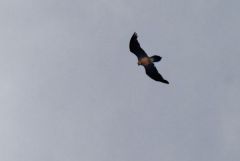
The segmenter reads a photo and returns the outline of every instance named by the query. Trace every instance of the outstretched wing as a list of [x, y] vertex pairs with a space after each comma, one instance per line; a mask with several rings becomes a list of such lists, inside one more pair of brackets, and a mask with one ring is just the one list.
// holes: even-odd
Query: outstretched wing
[[162, 77], [160, 73], [159, 73], [157, 69], [153, 63], [151, 63], [149, 64], [143, 67], [145, 67], [146, 74], [151, 78], [154, 80], [159, 81], [163, 83], [169, 84], [169, 82]]
[[148, 57], [147, 56], [146, 52], [142, 49], [137, 39], [138, 35], [137, 37], [137, 33], [134, 33], [130, 40], [130, 45], [129, 43], [130, 51], [135, 54], [138, 58], [139, 59], [144, 57]]

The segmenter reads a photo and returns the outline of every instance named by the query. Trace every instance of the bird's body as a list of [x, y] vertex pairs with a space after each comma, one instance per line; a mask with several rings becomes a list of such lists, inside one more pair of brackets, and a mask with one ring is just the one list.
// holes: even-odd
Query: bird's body
[[141, 47], [137, 39], [137, 35], [135, 32], [131, 38], [129, 46], [131, 52], [135, 54], [137, 56], [138, 60], [138, 65], [140, 65], [144, 66], [145, 70], [147, 75], [154, 80], [159, 81], [163, 83], [169, 84], [169, 82], [162, 77], [157, 70], [154, 64], [154, 62], [157, 62], [161, 60], [161, 57], [157, 55], [156, 55], [149, 57], [146, 53]]
[[151, 63], [152, 63], [151, 59], [148, 57], [144, 57], [139, 60], [138, 61], [138, 65], [141, 65], [146, 66], [150, 64]]

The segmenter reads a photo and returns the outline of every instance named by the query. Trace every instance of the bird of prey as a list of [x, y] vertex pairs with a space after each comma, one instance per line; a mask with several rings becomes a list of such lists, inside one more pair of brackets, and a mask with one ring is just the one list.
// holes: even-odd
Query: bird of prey
[[137, 56], [138, 60], [138, 65], [140, 65], [144, 66], [146, 73], [149, 77], [156, 81], [158, 81], [164, 83], [169, 84], [169, 82], [163, 78], [159, 72], [158, 71], [154, 64], [154, 62], [159, 62], [161, 59], [161, 57], [157, 55], [156, 55], [149, 57], [146, 52], [142, 49], [137, 39], [137, 33], [134, 33], [131, 38], [130, 41], [129, 47], [131, 52], [135, 54]]

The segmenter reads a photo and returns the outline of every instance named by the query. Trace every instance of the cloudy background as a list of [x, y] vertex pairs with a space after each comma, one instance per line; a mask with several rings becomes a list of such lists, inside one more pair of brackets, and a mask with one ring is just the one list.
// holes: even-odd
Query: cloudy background
[[[235, 161], [240, 160], [240, 69], [239, 64], [240, 54], [240, 20], [240, 2], [235, 0], [150, 0], [141, 2], [136, 0], [0, 0], [0, 157], [0, 161]], [[153, 81], [146, 76], [142, 67], [138, 67], [136, 57], [129, 52], [128, 45], [130, 38], [134, 31], [138, 32], [140, 44], [150, 55], [158, 54], [163, 57], [162, 61], [156, 65], [162, 75], [169, 81], [170, 86]]]

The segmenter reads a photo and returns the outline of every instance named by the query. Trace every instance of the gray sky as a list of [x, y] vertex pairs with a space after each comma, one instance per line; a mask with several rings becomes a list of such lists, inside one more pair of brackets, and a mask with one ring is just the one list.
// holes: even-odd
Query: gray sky
[[[1, 74], [0, 85], [0, 160], [5, 161], [236, 161], [240, 160], [240, 92], [239, 88], [240, 76], [239, 60], [240, 24], [240, 2], [235, 0], [150, 0], [142, 2], [136, 0], [34, 0], [0, 0], [0, 70]], [[129, 52], [128, 45], [130, 37], [136, 30], [138, 34], [141, 45], [149, 55], [158, 54], [163, 57], [162, 61], [156, 65], [162, 75], [169, 81], [170, 85], [155, 82], [146, 76], [143, 67], [138, 67], [136, 57]]]

